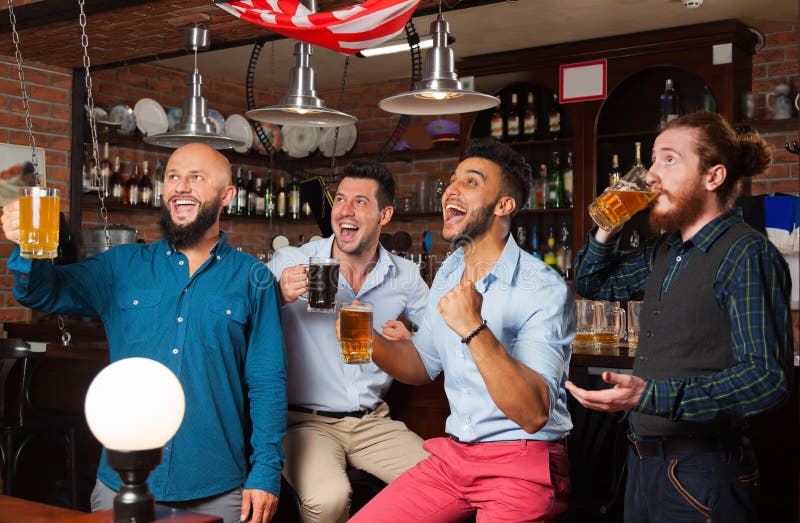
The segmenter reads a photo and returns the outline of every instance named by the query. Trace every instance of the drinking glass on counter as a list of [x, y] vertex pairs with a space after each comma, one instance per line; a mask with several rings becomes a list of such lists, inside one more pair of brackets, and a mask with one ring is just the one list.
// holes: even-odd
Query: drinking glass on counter
[[628, 342], [630, 349], [635, 350], [638, 346], [638, 340], [640, 329], [640, 313], [643, 302], [641, 301], [628, 301], [628, 315], [627, 319], [628, 327]]
[[368, 302], [353, 302], [339, 305], [340, 341], [343, 362], [349, 364], [364, 364], [370, 362], [373, 348], [373, 304]]
[[626, 333], [626, 311], [620, 307], [619, 301], [594, 301], [595, 316], [595, 340], [598, 347], [603, 348], [610, 348], [618, 346], [621, 339], [625, 337]]
[[593, 347], [595, 343], [594, 303], [592, 300], [578, 299], [576, 302], [577, 315], [576, 320], [577, 332], [572, 344], [574, 348], [586, 348]]
[[20, 255], [25, 258], [56, 258], [59, 240], [59, 223], [60, 201], [58, 188], [34, 186], [32, 187], [20, 187], [19, 212], [20, 228]]
[[628, 173], [617, 181], [613, 186], [608, 188], [589, 205], [588, 209], [591, 217], [598, 226], [607, 231], [612, 231], [618, 228], [630, 219], [633, 215], [642, 210], [654, 199], [655, 195], [645, 181], [648, 170], [640, 166], [634, 166]]

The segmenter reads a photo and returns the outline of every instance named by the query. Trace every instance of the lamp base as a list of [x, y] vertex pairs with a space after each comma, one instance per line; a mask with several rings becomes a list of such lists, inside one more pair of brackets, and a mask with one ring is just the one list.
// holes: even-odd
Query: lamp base
[[119, 492], [114, 500], [114, 523], [147, 523], [155, 520], [155, 500], [148, 488], [146, 480], [152, 470], [162, 462], [162, 448], [135, 451], [119, 451], [106, 449], [107, 463], [120, 474], [122, 482]]

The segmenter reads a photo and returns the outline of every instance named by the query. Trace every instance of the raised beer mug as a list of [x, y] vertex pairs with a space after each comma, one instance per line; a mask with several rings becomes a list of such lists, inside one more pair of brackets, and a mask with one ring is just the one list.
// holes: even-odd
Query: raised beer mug
[[347, 364], [365, 364], [371, 361], [373, 346], [373, 304], [368, 302], [354, 301], [353, 303], [339, 304], [339, 338], [343, 362]]
[[336, 297], [338, 289], [340, 260], [331, 258], [311, 257], [307, 266], [307, 277], [308, 289], [307, 296], [300, 295], [300, 298], [308, 302], [307, 310], [311, 312], [334, 313], [336, 308]]
[[607, 231], [613, 231], [619, 228], [635, 214], [644, 209], [654, 199], [655, 195], [645, 181], [648, 171], [644, 167], [634, 166], [628, 173], [617, 181], [613, 186], [608, 188], [590, 204], [588, 208], [591, 218], [598, 226]]
[[32, 187], [20, 187], [19, 192], [19, 205], [20, 255], [25, 258], [56, 258], [58, 253], [60, 200], [58, 188], [34, 186]]

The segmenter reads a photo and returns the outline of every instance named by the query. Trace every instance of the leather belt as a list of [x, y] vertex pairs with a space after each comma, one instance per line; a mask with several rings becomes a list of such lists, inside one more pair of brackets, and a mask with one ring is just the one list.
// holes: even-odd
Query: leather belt
[[562, 445], [566, 445], [566, 438], [562, 438], [561, 440], [552, 441], [544, 440], [522, 439], [524, 438], [509, 440], [503, 440], [481, 441], [465, 441], [461, 440], [456, 436], [452, 435], [448, 435], [451, 440], [455, 442], [467, 445], [485, 444], [498, 443], [505, 443], [525, 441], [540, 441], [544, 443], [550, 443]]
[[292, 411], [312, 414], [327, 417], [338, 419], [349, 417], [361, 418], [373, 411], [369, 409], [348, 412], [342, 411], [322, 411], [295, 405], [289, 405], [287, 410]]
[[628, 440], [639, 458], [672, 455], [681, 455], [711, 452], [730, 449], [742, 443], [742, 434], [729, 434], [714, 436], [690, 437], [638, 438], [628, 433]]

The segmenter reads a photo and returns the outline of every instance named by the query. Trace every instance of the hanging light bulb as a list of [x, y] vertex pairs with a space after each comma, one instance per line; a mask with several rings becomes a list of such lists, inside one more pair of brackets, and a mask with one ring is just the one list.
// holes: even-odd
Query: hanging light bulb
[[[314, 79], [314, 71], [310, 65], [310, 57], [312, 53], [312, 46], [305, 42], [299, 42], [295, 45], [294, 52], [296, 63], [290, 73], [289, 83], [286, 95], [282, 99], [279, 105], [251, 110], [246, 113], [246, 117], [260, 122], [301, 127], [337, 127], [355, 123], [358, 119], [345, 113], [326, 107], [325, 102], [317, 96]], [[316, 0], [308, 0], [307, 6], [312, 15], [316, 10]]]
[[197, 67], [197, 49], [207, 49], [210, 45], [209, 33], [207, 29], [199, 27], [195, 27], [184, 30], [184, 42], [186, 49], [194, 51], [194, 70], [187, 83], [190, 87], [190, 96], [184, 99], [181, 120], [172, 131], [143, 137], [145, 142], [153, 145], [176, 148], [189, 143], [204, 143], [215, 149], [225, 149], [243, 146], [243, 142], [227, 136], [217, 134], [214, 127], [207, 117], [207, 104], [201, 93], [202, 78]]
[[433, 47], [426, 52], [425, 72], [421, 81], [417, 82], [414, 90], [389, 97], [380, 101], [379, 107], [388, 112], [412, 115], [431, 115], [454, 114], [477, 111], [498, 106], [501, 102], [497, 97], [464, 89], [455, 72], [453, 51], [448, 46], [449, 26], [440, 12], [431, 26], [431, 33], [433, 37]]

